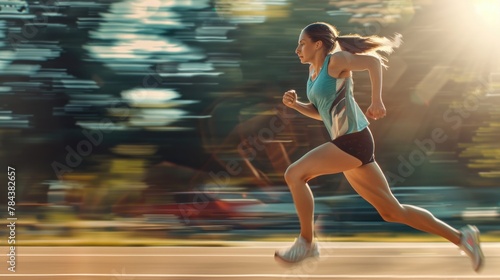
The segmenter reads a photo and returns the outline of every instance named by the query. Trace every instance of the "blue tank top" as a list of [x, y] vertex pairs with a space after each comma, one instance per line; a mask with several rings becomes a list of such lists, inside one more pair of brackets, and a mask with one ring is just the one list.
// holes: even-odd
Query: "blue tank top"
[[307, 96], [309, 100], [317, 109], [325, 125], [332, 140], [349, 133], [359, 132], [368, 126], [369, 122], [363, 112], [355, 101], [353, 94], [353, 83], [352, 76], [347, 78], [341, 78], [337, 79], [332, 77], [328, 74], [328, 65], [330, 60], [331, 54], [326, 56], [323, 66], [314, 81], [309, 77], [307, 84]]

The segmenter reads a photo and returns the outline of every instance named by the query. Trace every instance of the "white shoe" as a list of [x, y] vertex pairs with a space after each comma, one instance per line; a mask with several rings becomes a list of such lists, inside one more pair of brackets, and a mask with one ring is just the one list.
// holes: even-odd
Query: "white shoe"
[[480, 234], [479, 230], [474, 226], [468, 225], [460, 229], [462, 235], [459, 247], [464, 252], [470, 257], [472, 262], [473, 268], [476, 272], [480, 271], [484, 264], [484, 256], [480, 246], [480, 237], [479, 239]]
[[279, 262], [285, 264], [289, 264], [287, 265], [298, 263], [308, 258], [312, 258], [312, 257], [316, 258], [320, 256], [320, 253], [318, 245], [316, 241], [314, 241], [310, 244], [301, 236], [295, 240], [293, 245], [289, 248], [278, 250], [275, 253], [275, 260]]

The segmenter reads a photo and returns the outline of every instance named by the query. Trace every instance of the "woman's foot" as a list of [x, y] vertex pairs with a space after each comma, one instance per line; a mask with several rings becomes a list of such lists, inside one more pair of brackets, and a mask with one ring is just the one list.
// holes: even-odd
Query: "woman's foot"
[[460, 249], [464, 252], [470, 257], [472, 262], [473, 268], [476, 272], [480, 271], [484, 264], [484, 256], [482, 250], [480, 246], [480, 233], [476, 226], [467, 225], [459, 230], [462, 234], [461, 240], [459, 245]]
[[289, 265], [293, 264], [298, 263], [308, 258], [314, 257], [315, 258], [320, 256], [320, 253], [318, 245], [316, 241], [309, 243], [301, 236], [299, 236], [291, 247], [285, 249], [277, 250], [275, 253], [275, 260], [281, 263]]

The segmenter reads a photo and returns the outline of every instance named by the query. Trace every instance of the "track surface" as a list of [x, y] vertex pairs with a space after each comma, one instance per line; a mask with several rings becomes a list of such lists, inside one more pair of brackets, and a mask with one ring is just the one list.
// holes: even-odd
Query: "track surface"
[[274, 249], [286, 246], [290, 243], [265, 242], [261, 243], [249, 242], [241, 242], [222, 247], [17, 247], [16, 252], [16, 273], [6, 270], [9, 266], [4, 252], [8, 252], [6, 247], [2, 247], [2, 268], [0, 275], [3, 279], [76, 279], [80, 280], [87, 279], [140, 280], [163, 279], [319, 279], [466, 279], [500, 279], [500, 243], [483, 243], [483, 249], [487, 258], [484, 270], [478, 274], [472, 271], [469, 259], [461, 255], [454, 245], [447, 243], [321, 243], [322, 258], [318, 261], [307, 261], [295, 267], [287, 268], [278, 265], [273, 259]]

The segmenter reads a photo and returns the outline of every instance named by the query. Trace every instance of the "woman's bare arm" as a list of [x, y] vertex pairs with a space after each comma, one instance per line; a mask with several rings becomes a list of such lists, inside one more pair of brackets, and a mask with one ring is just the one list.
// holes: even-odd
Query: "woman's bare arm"
[[297, 101], [297, 95], [295, 91], [296, 90], [290, 90], [286, 92], [285, 92], [282, 100], [283, 104], [290, 108], [297, 110], [297, 111], [306, 116], [317, 120], [322, 120], [316, 107], [311, 103], [305, 103]]
[[302, 114], [308, 117], [318, 120], [322, 121], [322, 119], [316, 107], [311, 103], [305, 103], [297, 101], [296, 101], [294, 106], [291, 108], [293, 108]]
[[344, 51], [333, 54], [329, 68], [329, 72], [332, 76], [336, 77], [336, 76], [340, 77], [351, 71], [363, 71], [368, 70], [371, 82], [372, 95], [371, 93], [372, 100], [371, 104], [366, 113], [367, 116], [376, 119], [384, 117], [386, 113], [382, 98], [382, 64], [379, 58], [375, 56], [366, 54], [353, 54]]

